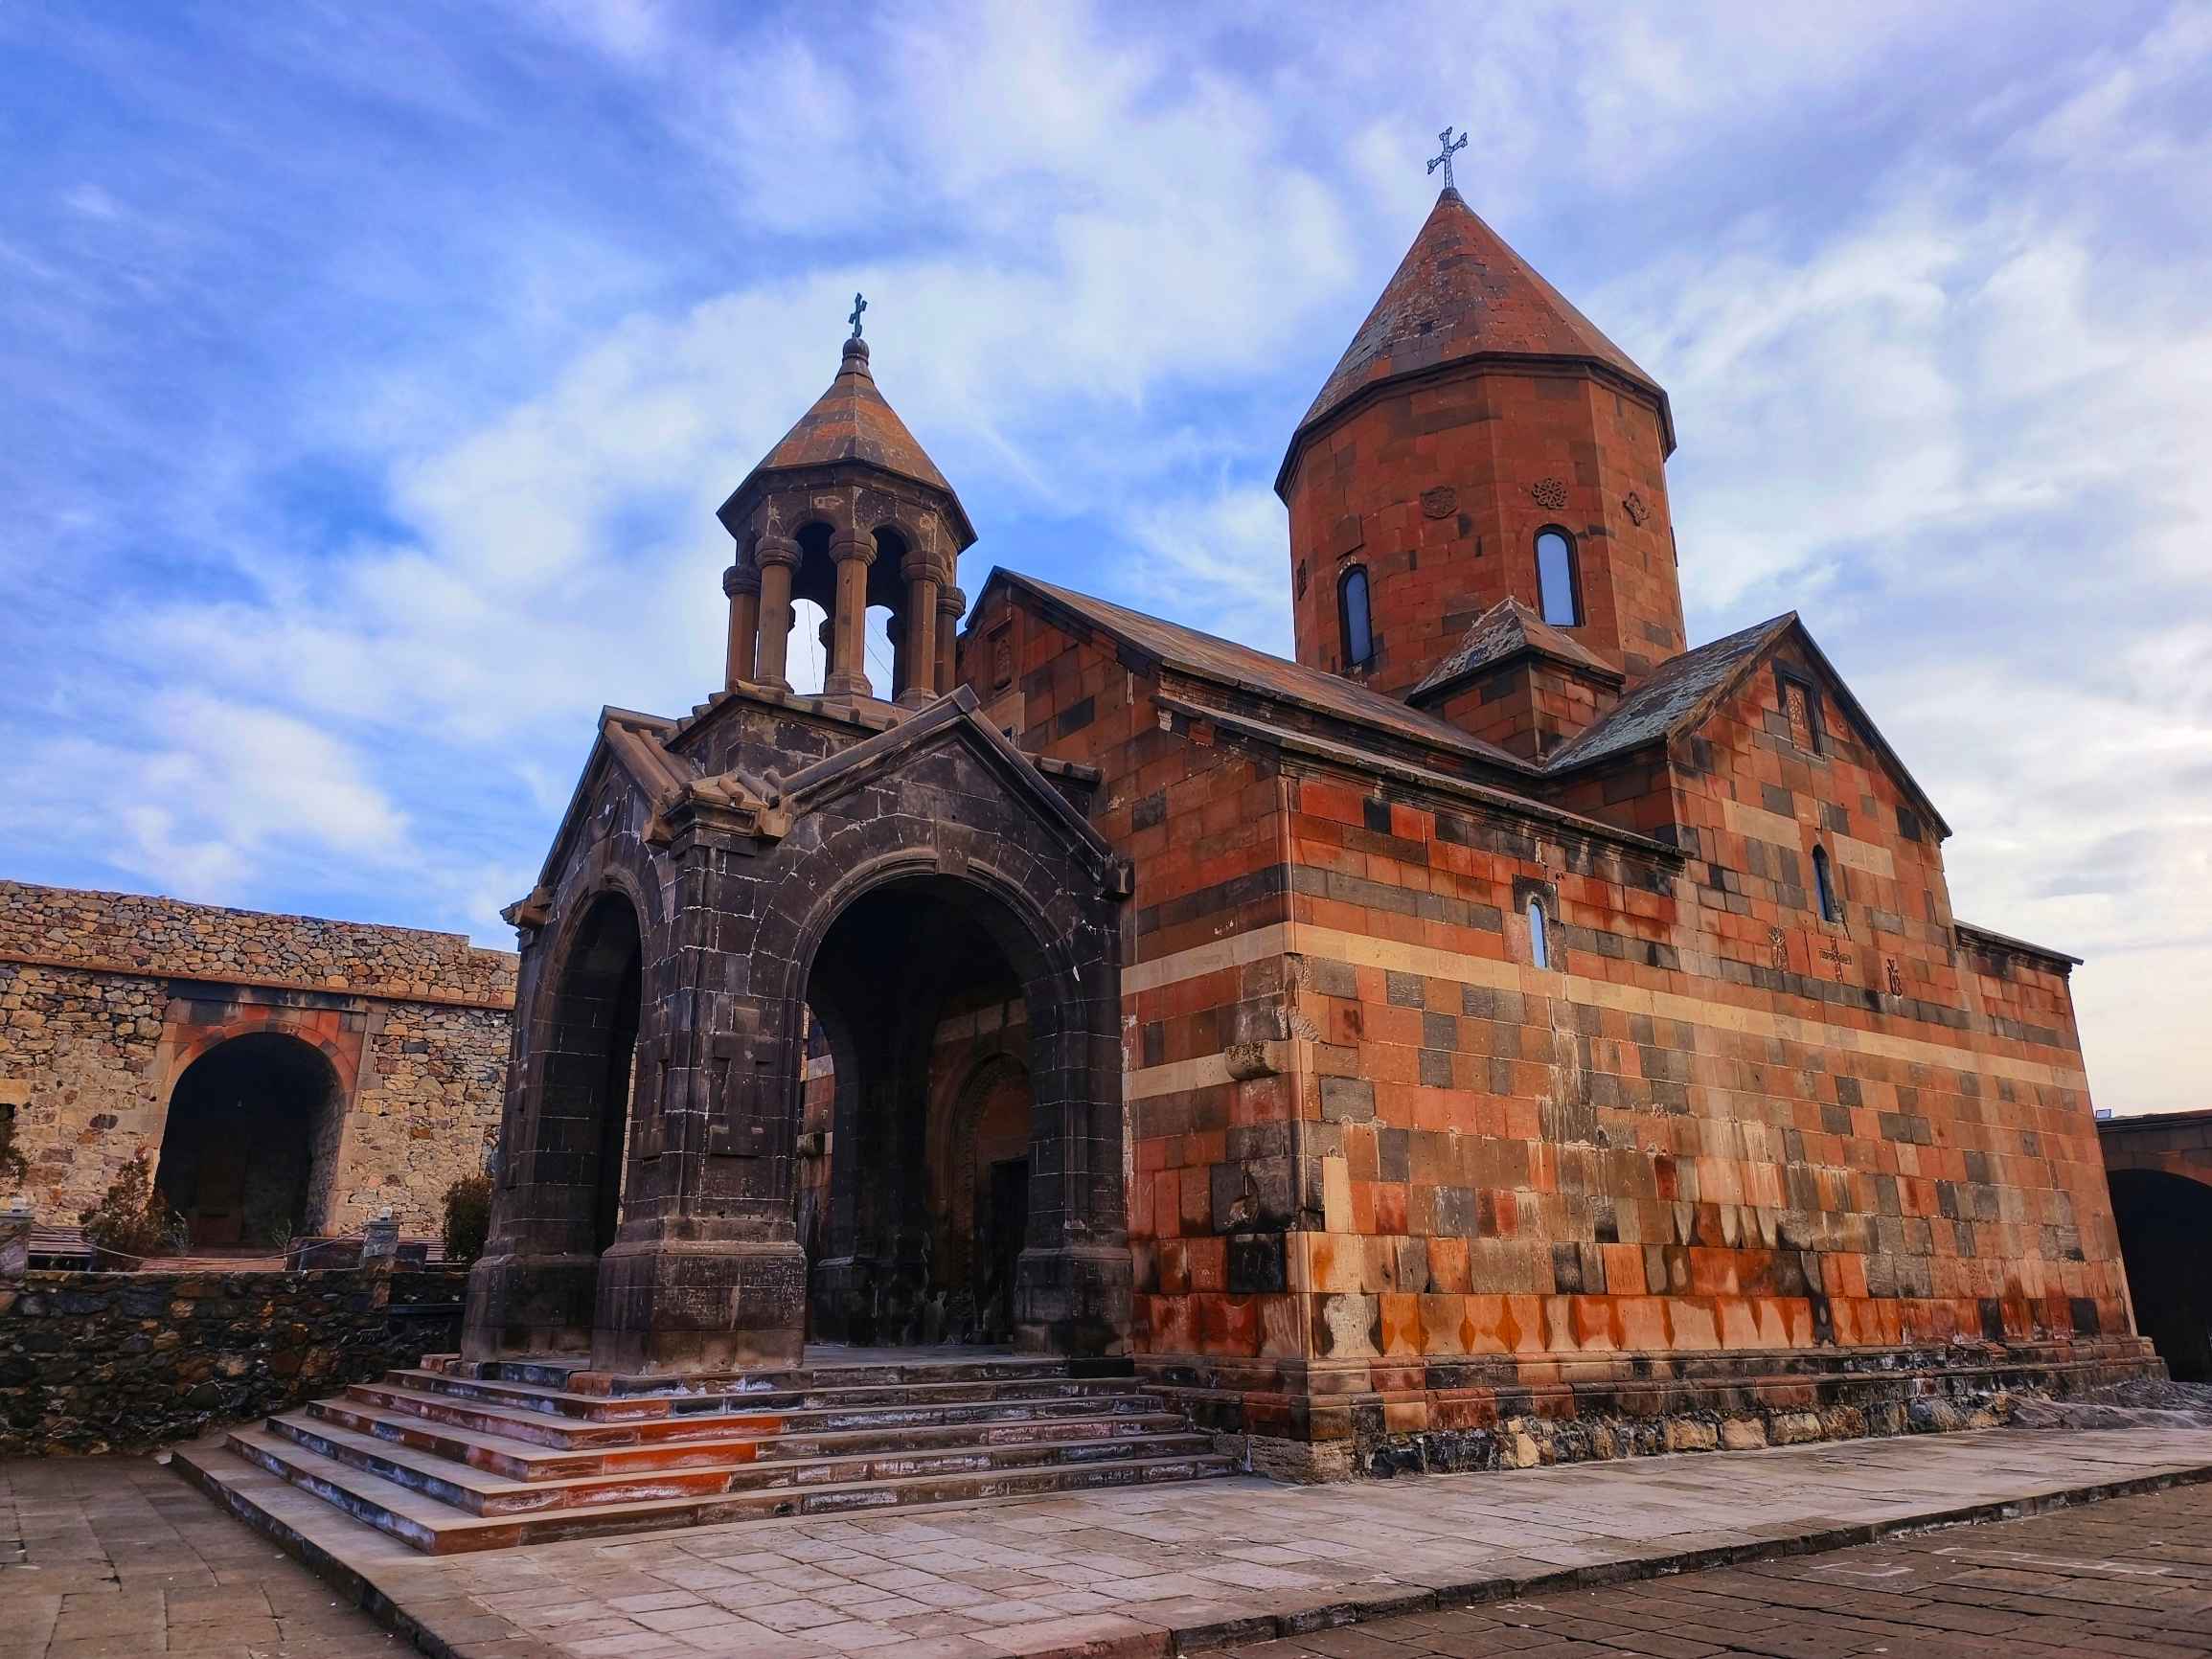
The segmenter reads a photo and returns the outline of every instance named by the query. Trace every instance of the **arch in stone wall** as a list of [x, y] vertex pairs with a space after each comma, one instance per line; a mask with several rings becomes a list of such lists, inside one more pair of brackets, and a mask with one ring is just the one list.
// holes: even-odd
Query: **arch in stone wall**
[[321, 1047], [283, 1031], [260, 1030], [200, 1044], [170, 1092], [154, 1182], [184, 1221], [190, 1245], [196, 1250], [255, 1249], [279, 1252], [295, 1234], [319, 1231], [331, 1207], [345, 1091], [338, 1070]]

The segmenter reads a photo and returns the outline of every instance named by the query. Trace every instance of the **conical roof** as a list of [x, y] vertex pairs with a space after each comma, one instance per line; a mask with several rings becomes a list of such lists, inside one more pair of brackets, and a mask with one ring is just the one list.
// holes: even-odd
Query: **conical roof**
[[1468, 357], [1494, 354], [1577, 359], [1597, 363], [1643, 386], [1658, 399], [1666, 446], [1673, 448], [1671, 416], [1662, 388], [1525, 261], [1473, 212], [1453, 187], [1445, 189], [1402, 261], [1300, 423], [1286, 461], [1282, 484], [1305, 438], [1327, 417], [1372, 386]]
[[966, 545], [974, 539], [972, 529], [950, 485], [878, 390], [873, 378], [866, 340], [846, 340], [840, 368], [831, 385], [756, 466], [730, 498], [733, 504], [764, 474], [856, 461], [940, 490], [949, 499], [954, 525]]

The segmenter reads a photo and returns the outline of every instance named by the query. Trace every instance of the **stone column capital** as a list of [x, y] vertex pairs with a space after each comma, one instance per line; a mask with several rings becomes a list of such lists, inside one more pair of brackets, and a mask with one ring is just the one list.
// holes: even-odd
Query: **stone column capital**
[[790, 537], [779, 535], [763, 535], [755, 545], [754, 556], [756, 565], [764, 569], [771, 566], [795, 568], [801, 560], [801, 551], [797, 542]]
[[735, 563], [723, 571], [721, 583], [724, 596], [733, 599], [742, 594], [759, 594], [762, 587], [761, 574], [757, 568], [741, 563]]
[[829, 543], [832, 558], [839, 562], [855, 559], [864, 564], [872, 563], [876, 556], [876, 546], [872, 537], [857, 530], [841, 527], [833, 533]]
[[969, 602], [963, 590], [948, 584], [939, 588], [938, 606], [941, 615], [956, 619], [965, 613]]

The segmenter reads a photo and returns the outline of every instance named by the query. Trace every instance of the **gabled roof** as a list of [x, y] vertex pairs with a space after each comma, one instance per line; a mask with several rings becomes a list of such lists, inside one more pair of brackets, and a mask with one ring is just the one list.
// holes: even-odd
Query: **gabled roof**
[[1002, 581], [1056, 606], [1148, 659], [1197, 678], [1348, 721], [1383, 729], [1397, 738], [1460, 754], [1527, 777], [1537, 772], [1529, 762], [1448, 723], [1341, 677], [999, 567], [987, 580], [972, 615], [980, 612], [983, 597]]
[[783, 779], [772, 805], [791, 819], [860, 786], [914, 750], [937, 740], [964, 743], [1048, 822], [1055, 825], [1103, 871], [1113, 859], [1110, 844], [1044, 777], [1038, 767], [979, 714], [974, 691], [964, 684], [889, 729], [816, 761]]
[[1786, 639], [1793, 639], [1861, 742], [1874, 752], [1935, 829], [1939, 839], [1950, 836], [1950, 827], [1792, 611], [1668, 659], [1638, 683], [1613, 708], [1546, 761], [1546, 775], [1557, 775], [1694, 730]]
[[1675, 447], [1670, 408], [1663, 389], [1504, 242], [1452, 188], [1446, 188], [1403, 260], [1300, 423], [1277, 481], [1278, 493], [1287, 488], [1291, 465], [1311, 429], [1371, 387], [1460, 360], [1494, 354], [1578, 360], [1603, 368], [1642, 387], [1657, 399], [1664, 448]]
[[[531, 894], [501, 911], [513, 926], [537, 926], [542, 920], [542, 913], [575, 839], [583, 832], [603, 755], [613, 769], [627, 775], [648, 803], [665, 802], [700, 774], [696, 764], [664, 746], [676, 730], [676, 723], [667, 718], [609, 705], [602, 708], [598, 732]], [[533, 911], [540, 913], [536, 921], [528, 918]]]
[[1558, 772], [1641, 747], [1700, 721], [1706, 710], [1769, 645], [1797, 622], [1793, 612], [1678, 654], [1658, 665], [1605, 715], [1551, 758], [1546, 770]]
[[[628, 777], [648, 804], [647, 841], [666, 844], [668, 818], [701, 806], [736, 810], [760, 832], [781, 836], [794, 818], [859, 786], [915, 749], [951, 731], [952, 740], [964, 742], [1047, 821], [1057, 826], [1110, 881], [1121, 881], [1110, 845], [1046, 778], [1046, 769], [1095, 784], [1098, 776], [1092, 768], [1023, 755], [979, 715], [973, 691], [963, 685], [917, 713], [782, 779], [736, 770], [708, 777], [694, 759], [666, 746], [680, 731], [675, 720], [611, 707], [603, 709], [599, 734], [533, 891], [501, 913], [517, 927], [542, 926], [571, 845], [583, 830], [603, 763]], [[788, 707], [806, 707], [803, 698], [771, 697]]]
[[749, 474], [724, 505], [726, 509], [764, 475], [855, 461], [925, 486], [949, 499], [954, 526], [964, 548], [974, 540], [974, 533], [951, 487], [873, 381], [866, 340], [846, 340], [840, 368], [831, 385]]
[[1471, 625], [1458, 647], [1408, 693], [1407, 700], [1415, 705], [1443, 694], [1463, 682], [1523, 656], [1533, 654], [1552, 658], [1617, 688], [1625, 679], [1624, 673], [1551, 625], [1519, 601], [1508, 597], [1491, 607]]

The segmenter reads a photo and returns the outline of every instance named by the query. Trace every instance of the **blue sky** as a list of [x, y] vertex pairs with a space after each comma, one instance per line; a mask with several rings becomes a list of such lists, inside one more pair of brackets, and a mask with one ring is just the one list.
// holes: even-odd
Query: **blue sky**
[[2121, 1110], [2209, 1105], [2195, 1038], [2212, 979], [2212, 9], [2202, 5], [1144, 7], [545, 4], [79, 6], [0, 5], [0, 872], [21, 878], [464, 930], [509, 944], [495, 911], [528, 887], [604, 703], [680, 713], [718, 683], [725, 543], [711, 509], [829, 380], [854, 290], [866, 289], [878, 380], [962, 493], [982, 538], [963, 563], [969, 593], [1001, 562], [1277, 649], [1288, 647], [1284, 515], [1268, 488], [1289, 431], [1412, 237], [1434, 193], [1421, 166], [1446, 122], [1471, 131], [1459, 180], [1479, 212], [1671, 390], [1681, 443], [1670, 474], [1694, 640], [1797, 607], [1955, 827], [1945, 853], [1961, 916], [2089, 957], [2075, 985], [2097, 1099]]

